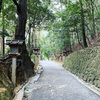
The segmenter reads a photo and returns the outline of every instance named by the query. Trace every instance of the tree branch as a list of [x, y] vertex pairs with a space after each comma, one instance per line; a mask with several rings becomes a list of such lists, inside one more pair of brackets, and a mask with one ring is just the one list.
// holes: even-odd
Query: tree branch
[[14, 4], [18, 7], [19, 5], [16, 0], [13, 0]]
[[17, 12], [20, 11], [20, 7], [18, 2], [15, 0], [13, 0], [14, 3], [17, 7]]
[[20, 4], [16, 1], [18, 0], [13, 0], [13, 1], [17, 8], [17, 15], [21, 9], [20, 8]]

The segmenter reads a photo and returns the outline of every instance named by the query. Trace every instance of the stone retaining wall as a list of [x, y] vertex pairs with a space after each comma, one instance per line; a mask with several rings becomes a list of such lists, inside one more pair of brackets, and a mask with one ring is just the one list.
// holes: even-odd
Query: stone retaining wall
[[100, 47], [98, 46], [99, 47], [89, 48], [75, 52], [71, 54], [67, 57], [66, 58], [65, 62], [64, 63], [64, 67], [71, 72], [76, 75], [83, 79], [85, 81], [94, 85], [99, 88], [100, 88]]

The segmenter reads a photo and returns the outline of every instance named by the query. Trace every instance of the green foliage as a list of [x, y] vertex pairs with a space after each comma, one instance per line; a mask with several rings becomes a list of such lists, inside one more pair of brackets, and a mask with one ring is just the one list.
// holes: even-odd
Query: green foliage
[[6, 90], [5, 92], [1, 93], [0, 94], [0, 100], [10, 100], [11, 99], [11, 95], [9, 91]]
[[[62, 8], [58, 8], [57, 12], [56, 9], [54, 13], [56, 17], [56, 18], [53, 23], [47, 26], [46, 29], [48, 30], [48, 34], [45, 38], [45, 41], [49, 41], [49, 43], [45, 45], [51, 46], [50, 47], [52, 48], [51, 51], [46, 50], [48, 49], [44, 49], [44, 51], [48, 51], [49, 55], [52, 54], [50, 53], [52, 50], [52, 53], [58, 52], [59, 52], [64, 49], [69, 48], [70, 45], [79, 43], [79, 44], [81, 43], [82, 48], [83, 46], [83, 39], [82, 30], [82, 26], [81, 19], [82, 21], [81, 12], [82, 14], [81, 10], [81, 6], [79, 0], [60, 0], [61, 3], [60, 4]], [[93, 34], [97, 35], [96, 32], [97, 34], [100, 30], [99, 24], [100, 20], [99, 21], [98, 15], [100, 14], [98, 9], [100, 9], [100, 5], [98, 4], [99, 0], [92, 0], [92, 3], [91, 1], [83, 0], [82, 1], [83, 7], [84, 21], [86, 37], [88, 37], [90, 41], [91, 39]], [[94, 8], [94, 12], [93, 11], [92, 4]], [[93, 12], [94, 14], [94, 18], [93, 16]], [[54, 4], [53, 7], [54, 9]]]
[[0, 36], [4, 36], [2, 35], [6, 36], [10, 36], [9, 33], [8, 34], [5, 30], [4, 32], [0, 31]]
[[0, 53], [0, 56], [3, 56], [3, 53]]
[[[52, 45], [48, 45], [46, 48], [50, 47], [48, 46], [52, 47], [52, 49], [50, 52], [48, 48], [47, 50], [48, 57], [49, 56], [51, 51], [54, 53], [56, 49], [58, 53], [60, 51], [63, 49], [68, 48], [69, 48], [70, 45], [73, 44], [80, 42], [82, 42], [83, 36], [82, 37], [81, 19], [81, 15], [80, 4], [79, 0], [66, 0], [54, 1], [59, 5], [55, 5], [53, 1], [51, 0], [30, 0], [27, 2], [28, 6], [28, 14], [27, 27], [26, 29], [28, 34], [30, 23], [33, 30], [39, 29], [40, 31], [42, 27], [49, 31], [49, 33], [47, 37], [45, 37], [46, 41], [50, 41], [48, 42]], [[100, 10], [99, 0], [92, 0], [92, 2], [87, 0], [82, 0], [84, 10], [83, 12], [85, 16], [85, 20], [86, 36], [90, 38], [93, 33], [93, 20], [94, 18], [95, 24], [95, 31], [98, 32], [100, 31], [100, 19], [99, 17], [100, 13], [99, 8]], [[3, 0], [3, 8], [1, 12], [0, 21], [1, 21], [0, 26], [0, 30], [2, 30], [3, 25], [7, 32], [14, 36], [17, 19], [16, 10], [16, 8], [12, 0]], [[94, 17], [93, 17], [92, 4], [94, 8]], [[4, 20], [1, 19], [4, 17]], [[59, 8], [56, 7], [59, 6]], [[46, 51], [45, 48], [44, 50]]]
[[33, 27], [37, 28], [46, 23], [50, 20], [51, 22], [54, 18], [54, 15], [52, 13], [48, 8], [48, 5], [46, 5], [46, 2], [38, 0], [30, 0], [28, 3], [28, 17], [29, 23], [31, 23]]
[[33, 53], [31, 56], [32, 62], [35, 58], [35, 55]]

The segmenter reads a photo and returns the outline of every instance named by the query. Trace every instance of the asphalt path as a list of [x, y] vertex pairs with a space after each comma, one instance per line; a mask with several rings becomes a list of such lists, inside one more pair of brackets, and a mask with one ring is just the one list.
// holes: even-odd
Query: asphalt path
[[42, 65], [44, 70], [41, 75], [38, 81], [36, 82], [32, 92], [31, 93], [31, 94], [28, 99], [29, 100], [100, 100], [100, 96], [99, 96], [90, 90], [82, 84], [74, 77], [70, 74], [62, 67], [57, 63], [52, 61], [42, 61], [41, 64]]

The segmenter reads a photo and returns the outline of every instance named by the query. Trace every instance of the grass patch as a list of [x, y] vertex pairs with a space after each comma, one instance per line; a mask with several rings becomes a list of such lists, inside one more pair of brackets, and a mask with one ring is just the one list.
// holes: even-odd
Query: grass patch
[[9, 91], [4, 88], [0, 88], [0, 100], [11, 100], [11, 95], [10, 91]]

